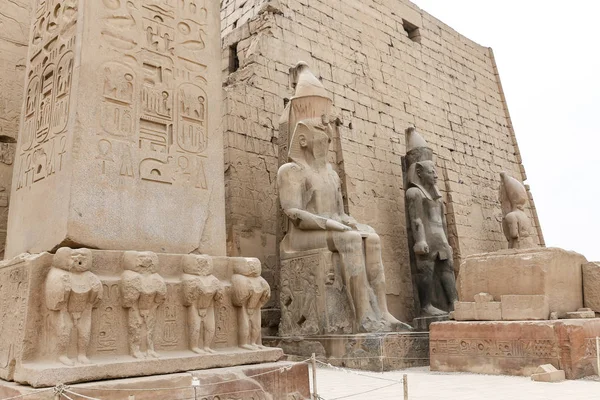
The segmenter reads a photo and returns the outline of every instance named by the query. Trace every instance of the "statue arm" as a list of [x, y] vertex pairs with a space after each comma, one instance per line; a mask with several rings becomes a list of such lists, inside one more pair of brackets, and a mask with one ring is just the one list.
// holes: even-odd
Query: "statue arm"
[[449, 239], [448, 232], [447, 222], [446, 215], [447, 210], [446, 206], [444, 202], [442, 202], [442, 214], [441, 216], [442, 220], [442, 224], [445, 236], [447, 240]]
[[429, 253], [428, 245], [426, 241], [425, 229], [422, 217], [424, 213], [423, 207], [422, 205], [423, 195], [418, 188], [410, 188], [407, 192], [408, 209], [412, 233], [415, 244], [414, 247], [415, 254], [425, 254]]
[[290, 163], [289, 163], [282, 166], [278, 172], [277, 183], [281, 206], [287, 216], [297, 228], [304, 230], [338, 230], [342, 231], [347, 229], [341, 224], [332, 220], [309, 212], [303, 209], [302, 198], [302, 189], [303, 179], [298, 173], [300, 168]]

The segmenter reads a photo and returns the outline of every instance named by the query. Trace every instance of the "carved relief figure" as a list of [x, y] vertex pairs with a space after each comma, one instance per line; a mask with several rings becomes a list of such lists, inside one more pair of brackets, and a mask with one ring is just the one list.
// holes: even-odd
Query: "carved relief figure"
[[220, 301], [223, 297], [223, 286], [217, 278], [212, 275], [213, 269], [212, 259], [210, 257], [195, 255], [185, 255], [182, 260], [184, 273], [183, 278], [183, 303], [188, 309], [189, 343], [191, 351], [201, 354], [205, 352], [214, 353], [215, 351], [210, 348], [215, 336], [215, 301]]
[[453, 309], [454, 301], [458, 300], [455, 279], [453, 263], [453, 252], [448, 242], [445, 205], [436, 184], [438, 177], [432, 158], [433, 152], [428, 148], [423, 138], [418, 134], [414, 128], [408, 128], [407, 133], [408, 148], [407, 157], [412, 162], [408, 170], [408, 188], [406, 192], [406, 197], [411, 231], [414, 242], [413, 250], [416, 258], [417, 276], [417, 285], [422, 315], [427, 316], [445, 315], [446, 312], [432, 305], [435, 290], [438, 286], [434, 280], [439, 279], [448, 309]]
[[51, 311], [51, 315], [57, 340], [56, 347], [56, 352], [60, 361], [64, 364], [70, 366], [74, 365], [73, 361], [68, 357], [68, 347], [71, 341], [71, 335], [74, 327], [76, 332], [77, 342], [77, 361], [83, 364], [90, 364], [87, 353], [90, 341], [92, 318], [92, 310], [102, 298], [102, 285], [97, 276], [90, 271], [92, 264], [92, 252], [88, 249], [80, 249], [60, 248], [54, 256], [52, 267], [46, 279], [45, 290], [45, 299], [47, 308]]
[[[156, 320], [157, 308], [165, 302], [167, 290], [165, 281], [158, 273], [158, 256], [152, 252], [142, 252], [128, 251], [124, 253], [122, 262], [124, 271], [121, 276], [120, 286], [122, 306], [128, 310], [128, 330], [130, 354], [136, 358], [145, 358], [146, 356], [159, 357], [154, 348], [154, 335]], [[145, 327], [146, 355], [141, 350], [142, 337], [142, 327]]]
[[535, 247], [531, 233], [532, 226], [528, 217], [524, 210], [528, 200], [527, 192], [524, 186], [517, 180], [508, 175], [506, 172], [501, 172], [500, 199], [503, 216], [502, 224], [503, 230], [508, 242], [509, 249], [522, 249]]
[[239, 344], [241, 348], [252, 350], [263, 348], [260, 335], [261, 329], [261, 308], [270, 299], [271, 293], [270, 288], [265, 279], [261, 277], [261, 265], [259, 259], [248, 258], [244, 262], [240, 261], [235, 265], [232, 280], [233, 292], [232, 301], [234, 306], [238, 307], [238, 316]]

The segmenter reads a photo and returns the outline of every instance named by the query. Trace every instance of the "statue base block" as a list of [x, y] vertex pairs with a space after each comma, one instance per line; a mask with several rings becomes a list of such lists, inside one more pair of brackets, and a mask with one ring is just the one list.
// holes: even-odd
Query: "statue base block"
[[346, 335], [328, 335], [304, 337], [263, 337], [263, 342], [267, 345], [281, 347], [290, 359], [303, 360], [309, 358], [314, 353], [318, 360], [340, 367], [379, 372], [398, 370], [413, 367], [429, 365], [429, 334], [425, 332], [411, 333], [381, 333]]
[[499, 375], [530, 376], [535, 373], [540, 365], [551, 364], [558, 369], [564, 370], [567, 379], [577, 379], [596, 374], [596, 337], [600, 335], [600, 319], [580, 320], [526, 321], [513, 322], [505, 321], [483, 322], [444, 322], [431, 324], [430, 341], [431, 371], [464, 372]]
[[[283, 356], [283, 350], [248, 346], [250, 350], [240, 347], [250, 342], [249, 335], [242, 338], [243, 325], [260, 324], [260, 311], [255, 309], [250, 313], [236, 305], [236, 297], [263, 296], [255, 290], [265, 291], [258, 276], [251, 278], [235, 273], [251, 267], [261, 274], [258, 260], [222, 257], [202, 258], [201, 262], [212, 266], [212, 275], [190, 275], [183, 272], [190, 255], [137, 253], [117, 251], [66, 251], [64, 259], [56, 255], [45, 253], [34, 255], [25, 254], [0, 264], [0, 370], [0, 378], [36, 387], [173, 373], [195, 370], [279, 361]], [[212, 326], [212, 337], [207, 345], [210, 351], [204, 351], [203, 337], [209, 330], [203, 331], [201, 323]], [[244, 278], [257, 285], [252, 293], [241, 293], [249, 287], [236, 286], [235, 279], [239, 282]], [[208, 296], [201, 294], [212, 288], [206, 285], [217, 281], [220, 292], [218, 297], [215, 288]], [[199, 288], [203, 290], [192, 302], [185, 300], [194, 297], [189, 293]], [[192, 350], [192, 329], [196, 330], [196, 349]], [[259, 334], [252, 342], [261, 343]], [[96, 293], [96, 301], [89, 299]]]
[[423, 332], [428, 332], [430, 329], [430, 325], [435, 322], [441, 322], [449, 320], [449, 315], [445, 315], [441, 316], [420, 317], [413, 319], [412, 325], [416, 331]]
[[[148, 400], [152, 399], [171, 400], [202, 398], [245, 398], [284, 400], [292, 399], [299, 400], [310, 398], [309, 388], [308, 365], [304, 363], [278, 362], [273, 363], [206, 370], [138, 378], [131, 378], [70, 385], [67, 390], [90, 397], [106, 400], [120, 400], [135, 396], [135, 400]], [[53, 396], [52, 391], [34, 388], [0, 380], [0, 398], [11, 398], [15, 396], [25, 396], [29, 400], [47, 400]], [[200, 385], [195, 387], [191, 385], [194, 378], [198, 378]], [[76, 395], [65, 393], [71, 398], [81, 398]]]

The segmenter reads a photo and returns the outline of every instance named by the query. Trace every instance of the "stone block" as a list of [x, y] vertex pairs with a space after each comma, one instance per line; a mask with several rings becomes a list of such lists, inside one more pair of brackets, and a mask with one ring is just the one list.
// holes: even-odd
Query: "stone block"
[[459, 322], [442, 322], [431, 325], [430, 340], [431, 371], [464, 372], [503, 375], [530, 376], [535, 373], [540, 365], [550, 364], [563, 370], [567, 379], [577, 379], [596, 374], [596, 337], [600, 335], [600, 319], [583, 320], [531, 321]]
[[502, 320], [508, 321], [529, 320], [548, 320], [550, 313], [548, 299], [546, 295], [501, 295], [502, 313]]
[[140, 2], [69, 1], [55, 7], [56, 2], [39, 2], [32, 26], [41, 26], [51, 18], [53, 30], [32, 29], [26, 72], [24, 112], [18, 139], [9, 215], [6, 257], [10, 258], [24, 252], [35, 253], [54, 250], [62, 245], [117, 250], [136, 249], [167, 253], [200, 253], [225, 256], [225, 219], [221, 96], [220, 8], [216, 2], [207, 2], [202, 11], [193, 12], [187, 2], [172, 2], [164, 7], [143, 7]]
[[[130, 378], [69, 385], [69, 391], [90, 397], [105, 400], [126, 400], [131, 394], [137, 400], [178, 400], [200, 398], [231, 398], [225, 395], [242, 392], [249, 398], [264, 398], [265, 394], [274, 400], [308, 399], [310, 396], [308, 364], [283, 361], [257, 365], [222, 368], [205, 371], [194, 371], [147, 377]], [[21, 395], [30, 400], [47, 400], [49, 395], [47, 390], [34, 388], [0, 380], [0, 398], [10, 398]], [[199, 385], [198, 387], [191, 386], [196, 378]], [[82, 396], [68, 395], [74, 399]]]
[[[260, 308], [269, 294], [263, 278], [251, 276], [260, 273], [260, 263], [255, 259], [197, 256], [140, 252], [100, 251], [60, 249], [56, 254], [25, 255], [0, 263], [0, 300], [3, 316], [0, 326], [0, 379], [41, 387], [89, 381], [151, 375], [277, 361], [284, 355], [281, 349], [258, 347], [260, 336], [251, 340], [241, 333], [240, 322], [260, 326]], [[248, 289], [247, 283], [262, 293], [253, 313], [259, 319], [245, 320], [250, 313], [242, 312], [240, 298]], [[213, 339], [204, 343], [207, 333], [200, 329], [202, 320], [191, 319], [193, 315], [213, 316], [216, 325]], [[89, 335], [89, 342], [78, 340], [80, 333]], [[200, 304], [207, 304], [209, 308], [201, 309]]]
[[482, 303], [493, 302], [494, 300], [493, 296], [488, 293], [480, 293], [476, 295], [475, 294], [474, 299], [475, 303]]
[[532, 374], [531, 378], [533, 381], [544, 382], [559, 382], [565, 380], [565, 371], [556, 369], [552, 364], [546, 364], [539, 367], [534, 374]]
[[478, 298], [480, 302], [460, 302], [462, 301], [455, 302], [454, 319], [458, 321], [494, 321], [502, 319], [502, 315], [501, 302], [486, 301], [481, 303], [481, 299], [490, 299], [486, 295]]
[[442, 316], [438, 316], [422, 317], [414, 318], [412, 324], [415, 330], [415, 331], [424, 332], [430, 331], [429, 330], [430, 325], [435, 322], [441, 322], [446, 321], [450, 319], [450, 315], [444, 315]]
[[586, 307], [590, 308], [596, 312], [600, 312], [600, 263], [594, 262], [589, 262], [591, 263], [584, 264], [582, 268], [583, 274], [584, 305]]
[[[289, 359], [305, 360], [315, 353], [318, 359], [336, 366], [362, 370], [382, 372], [429, 365], [429, 334], [425, 332], [410, 333], [397, 332], [393, 333], [379, 333], [344, 335], [327, 335], [299, 338], [264, 337], [264, 343], [276, 347], [282, 348]], [[439, 323], [432, 323], [432, 327]]]
[[574, 312], [570, 312], [566, 313], [566, 317], [569, 319], [584, 319], [595, 318], [595, 312], [588, 308], [584, 308], [578, 310]]
[[535, 248], [537, 249], [510, 250], [474, 255], [465, 258], [461, 266], [457, 286], [460, 301], [470, 301], [480, 292], [490, 293], [497, 302], [504, 295], [547, 295], [550, 312], [557, 312], [562, 315], [567, 312], [575, 311], [583, 306], [582, 275], [582, 265], [588, 262], [582, 255], [556, 248]]

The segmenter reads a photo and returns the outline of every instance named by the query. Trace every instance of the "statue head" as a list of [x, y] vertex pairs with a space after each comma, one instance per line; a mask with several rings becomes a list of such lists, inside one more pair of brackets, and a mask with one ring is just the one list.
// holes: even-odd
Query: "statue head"
[[92, 252], [88, 249], [73, 249], [66, 247], [59, 248], [54, 256], [52, 266], [59, 269], [72, 272], [83, 272], [91, 270], [92, 264]]
[[250, 277], [259, 277], [261, 274], [261, 264], [259, 259], [253, 258], [246, 258], [242, 260], [234, 265], [234, 274], [238, 274]]
[[426, 161], [421, 161], [416, 163], [416, 173], [422, 185], [430, 187], [436, 186], [438, 177], [433, 161], [428, 160]]
[[528, 197], [526, 189], [523, 184], [516, 179], [512, 177], [505, 172], [501, 172], [500, 175], [501, 179], [500, 190], [499, 194], [503, 216], [513, 211], [519, 210], [523, 211], [527, 203]]
[[331, 126], [325, 123], [324, 118], [313, 118], [303, 120], [297, 123], [292, 139], [290, 147], [289, 156], [290, 160], [297, 162], [300, 161], [308, 162], [307, 156], [311, 156], [316, 160], [326, 161], [328, 156], [329, 146], [331, 139]]
[[213, 265], [211, 257], [200, 255], [192, 255], [186, 255], [182, 257], [183, 271], [187, 274], [199, 276], [210, 276], [213, 272]]
[[122, 265], [125, 270], [129, 270], [140, 273], [154, 273], [158, 272], [158, 256], [153, 252], [148, 252], [126, 251], [123, 255]]

